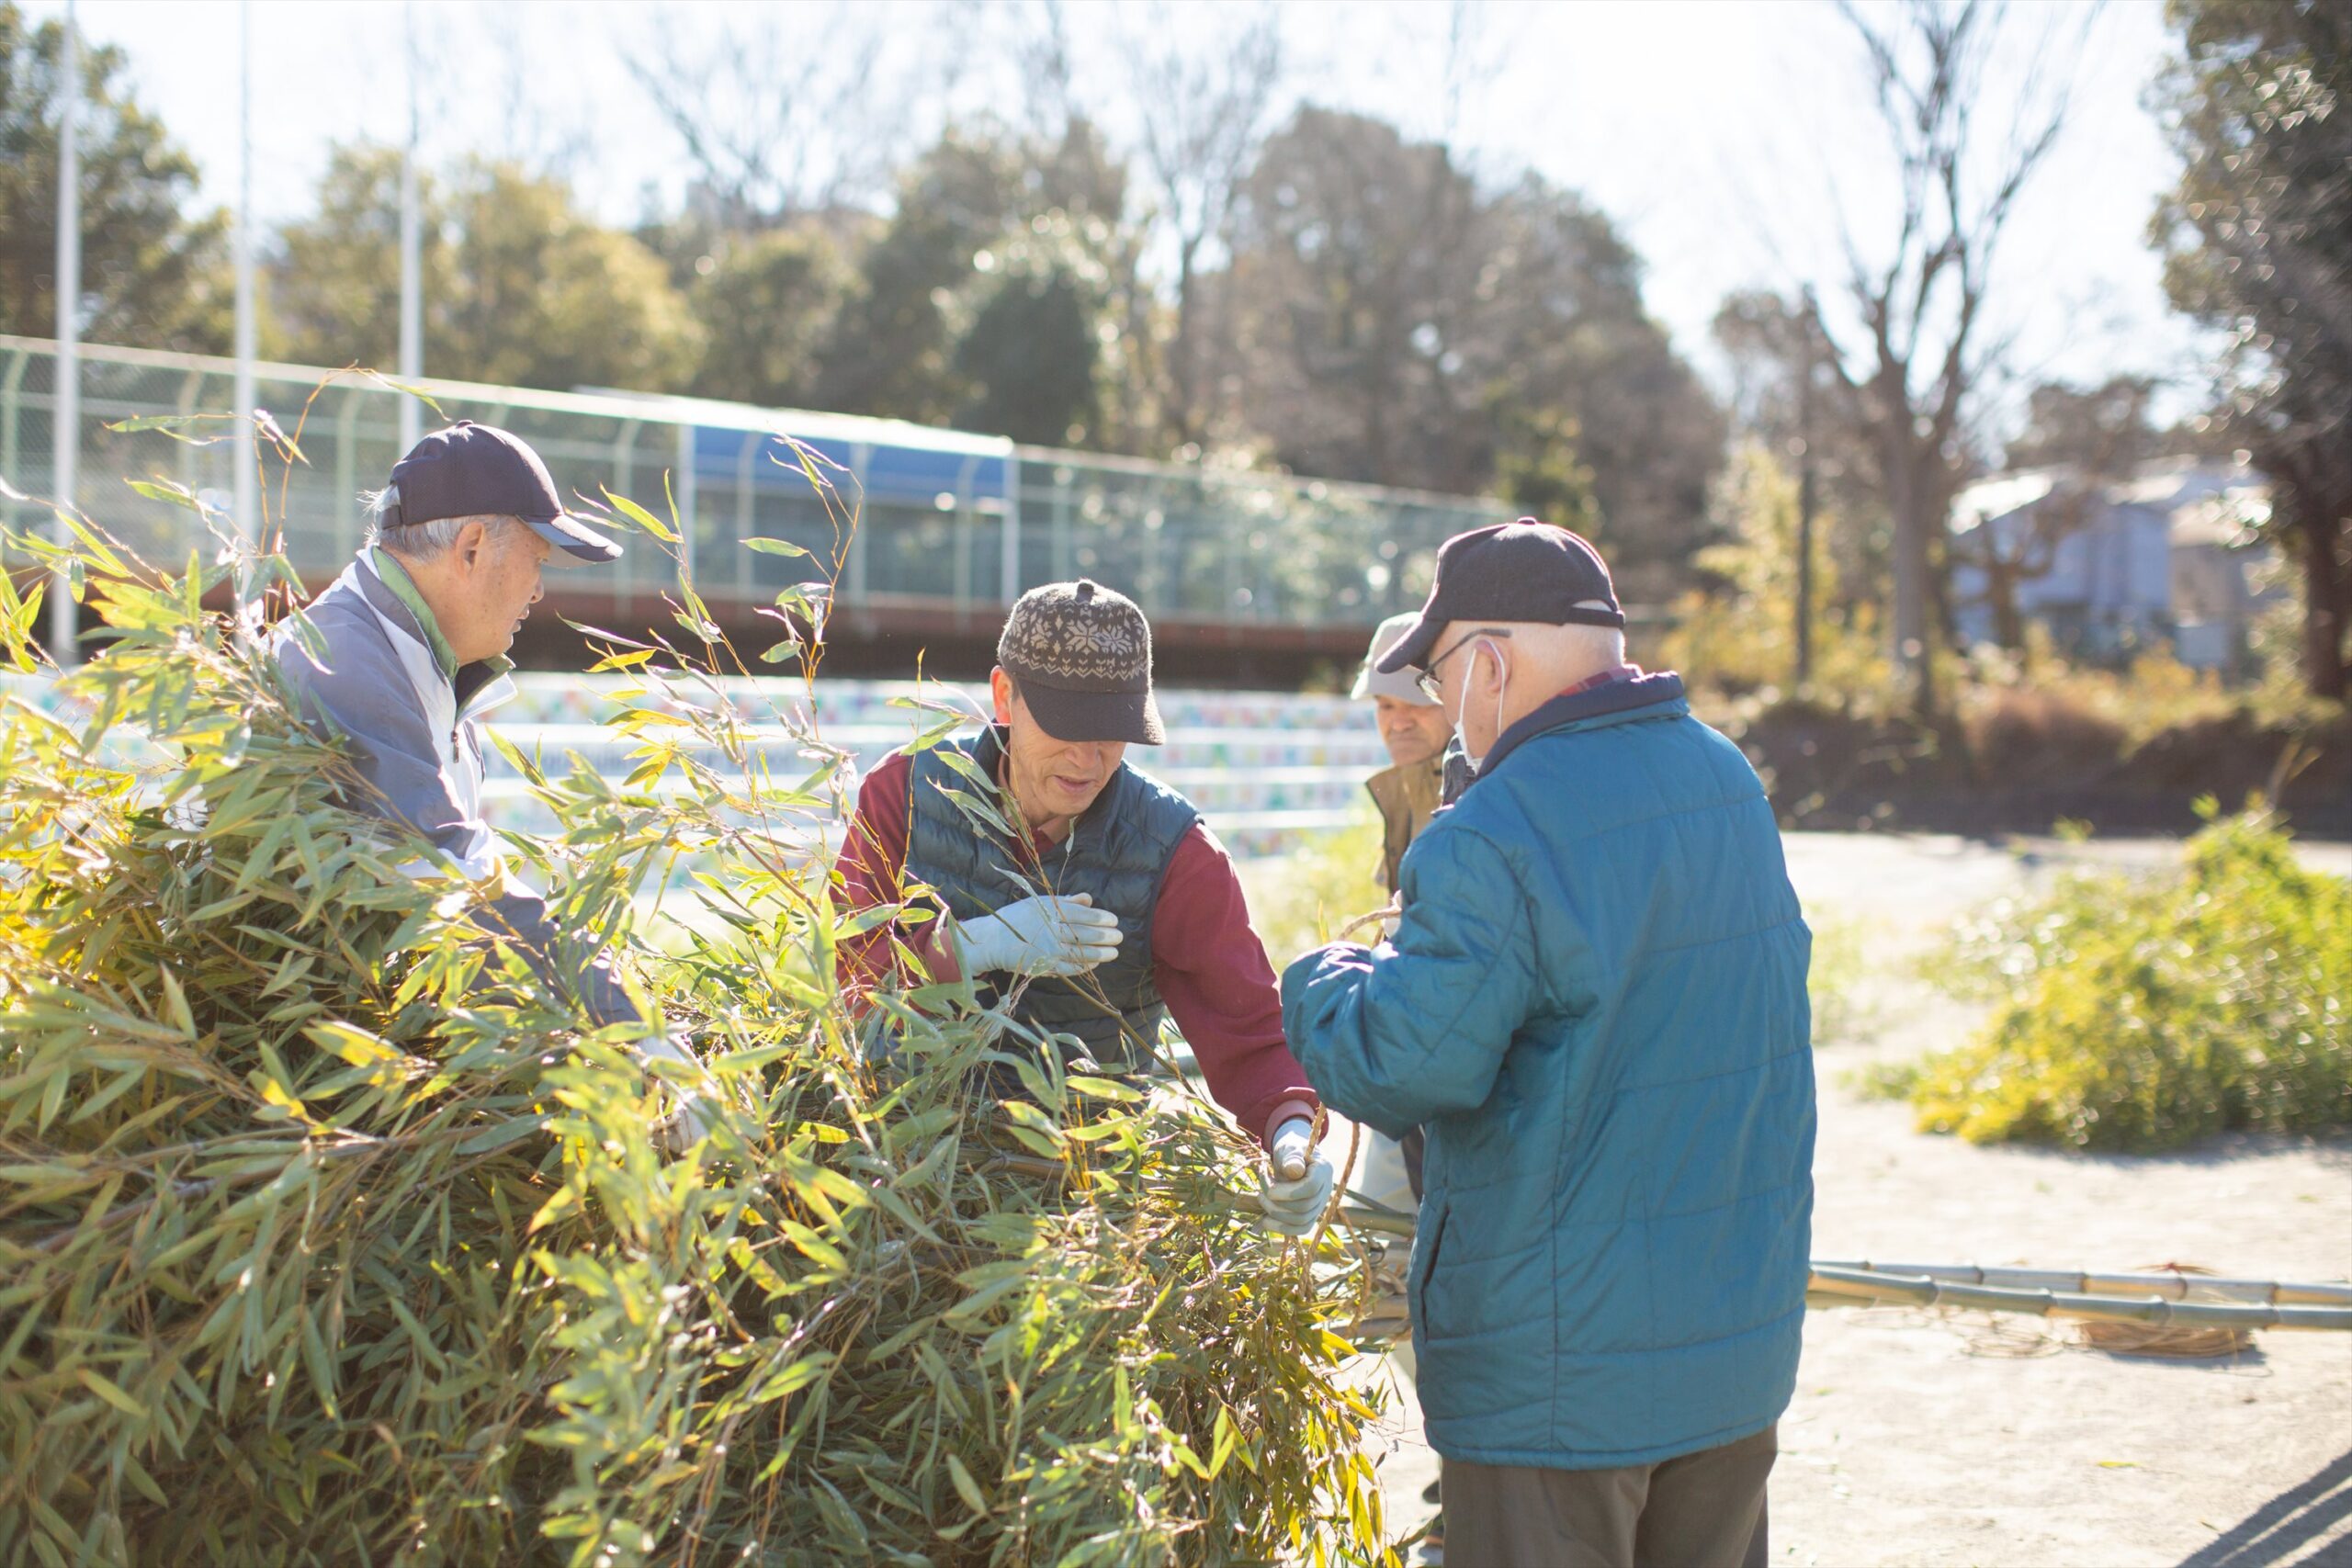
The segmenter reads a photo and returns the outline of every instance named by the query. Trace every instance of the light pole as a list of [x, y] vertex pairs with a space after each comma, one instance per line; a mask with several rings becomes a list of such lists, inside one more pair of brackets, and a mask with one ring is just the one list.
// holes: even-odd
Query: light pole
[[[79, 434], [79, 378], [78, 357], [80, 270], [78, 124], [82, 87], [78, 28], [74, 4], [68, 0], [64, 22], [60, 94], [61, 127], [55, 283], [56, 303], [56, 357], [52, 405], [52, 490], [56, 508], [70, 512], [75, 502]], [[66, 573], [61, 568], [51, 585], [50, 639], [51, 656], [62, 669], [78, 662], [76, 611]], [[71, 547], [72, 534], [62, 515], [52, 518], [51, 536], [61, 548]]]
[[[234, 248], [234, 379], [235, 427], [234, 521], [241, 544], [249, 555], [260, 540], [257, 457], [254, 418], [255, 397], [254, 366], [255, 351], [252, 184], [250, 0], [240, 1], [240, 180]], [[243, 625], [251, 613], [246, 602], [250, 565], [241, 561], [237, 578], [240, 620]]]
[[[401, 187], [399, 373], [402, 380], [413, 385], [422, 375], [421, 267], [421, 218], [418, 182], [419, 124], [416, 48], [413, 3], [404, 6], [409, 131], [402, 160]], [[421, 434], [421, 410], [417, 398], [404, 394], [399, 398], [400, 446], [403, 454], [414, 446]]]

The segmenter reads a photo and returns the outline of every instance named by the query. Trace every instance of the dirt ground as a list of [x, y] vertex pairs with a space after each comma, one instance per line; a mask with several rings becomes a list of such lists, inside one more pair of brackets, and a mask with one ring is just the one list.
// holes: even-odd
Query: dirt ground
[[[2313, 1562], [2352, 1568], [2352, 1335], [2264, 1333], [2252, 1351], [2218, 1362], [2116, 1356], [2078, 1347], [2070, 1329], [2020, 1317], [1871, 1309], [1813, 1312], [1770, 1495], [1774, 1563], [2223, 1568]], [[1815, 1257], [2124, 1269], [2177, 1260], [2243, 1277], [2321, 1280], [2352, 1279], [2352, 1144], [2232, 1137], [2173, 1157], [2089, 1156], [1970, 1145], [1914, 1132], [1905, 1107], [1866, 1100], [1846, 1081], [1867, 1062], [1907, 1058], [1959, 1039], [1977, 1017], [1906, 976], [1908, 963], [1954, 916], [2031, 886], [2069, 857], [2151, 864], [2173, 852], [2154, 841], [1999, 848], [1951, 838], [1791, 834], [1791, 868], [1814, 922], [1862, 921], [1871, 972], [1860, 989], [1871, 1037], [1821, 1048]], [[1429, 1516], [1420, 1494], [1437, 1470], [1408, 1397], [1378, 1444], [1388, 1508], [1401, 1534]], [[2320, 846], [2310, 857], [2352, 874], [2352, 849]]]

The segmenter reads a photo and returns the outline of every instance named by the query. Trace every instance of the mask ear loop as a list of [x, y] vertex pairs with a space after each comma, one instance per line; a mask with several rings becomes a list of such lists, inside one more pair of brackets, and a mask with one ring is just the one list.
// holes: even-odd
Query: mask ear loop
[[[1506, 668], [1500, 651], [1494, 639], [1480, 637], [1471, 648], [1464, 677], [1463, 702], [1465, 720], [1471, 685], [1475, 680], [1476, 660], [1481, 650], [1490, 655], [1497, 664], [1498, 676], [1507, 682]], [[1465, 724], [1456, 724], [1455, 734], [1464, 757], [1475, 774], [1483, 761], [1483, 755], [1475, 758], [1470, 754]], [[1498, 687], [1496, 713], [1496, 739], [1500, 736], [1502, 713], [1506, 695], [1504, 689]], [[1487, 750], [1491, 751], [1493, 743], [1491, 739]]]
[[[1480, 638], [1480, 645], [1492, 658], [1498, 668], [1498, 687], [1495, 713], [1495, 740], [1498, 740], [1504, 728], [1503, 716], [1507, 695], [1508, 678], [1507, 668], [1500, 650], [1492, 638]], [[1492, 751], [1494, 741], [1490, 740], [1487, 750]]]

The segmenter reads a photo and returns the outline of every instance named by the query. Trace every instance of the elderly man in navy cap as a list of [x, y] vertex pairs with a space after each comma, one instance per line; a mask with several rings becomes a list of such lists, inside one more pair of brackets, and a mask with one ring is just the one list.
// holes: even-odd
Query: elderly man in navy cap
[[1405, 852], [1396, 935], [1374, 947], [1335, 943], [1295, 962], [1283, 978], [1286, 1038], [1328, 1105], [1391, 1135], [1426, 1127], [1425, 1186], [1408, 1288], [1428, 1435], [1440, 1454], [1451, 1560], [1493, 1568], [1736, 1567], [1765, 1562], [1764, 1489], [1797, 1367], [1806, 1286], [1815, 1110], [1806, 976], [1810, 943], [1762, 785], [1736, 747], [1691, 716], [1679, 678], [1626, 662], [1621, 610], [1600, 556], [1576, 534], [1525, 519], [1449, 539], [1420, 617], [1376, 665], [1412, 671], [1449, 719], [1473, 770], [1468, 785]]
[[[542, 897], [506, 871], [481, 807], [485, 757], [478, 721], [514, 692], [506, 651], [543, 590], [542, 570], [616, 561], [621, 547], [565, 509], [547, 468], [528, 444], [503, 429], [462, 422], [427, 435], [392, 469], [388, 487], [368, 498], [374, 526], [357, 558], [307, 609], [308, 638], [289, 621], [277, 632], [277, 657], [310, 723], [338, 740], [362, 784], [348, 803], [355, 810], [402, 824], [423, 836], [427, 851], [412, 870], [461, 875], [489, 891], [478, 922], [518, 943], [543, 981], [568, 996], [596, 1027], [639, 1020], [594, 940], [557, 931]], [[692, 1094], [667, 1129], [673, 1145], [708, 1124], [709, 1105]], [[684, 1047], [657, 1032], [642, 1047], [646, 1055], [691, 1066]]]

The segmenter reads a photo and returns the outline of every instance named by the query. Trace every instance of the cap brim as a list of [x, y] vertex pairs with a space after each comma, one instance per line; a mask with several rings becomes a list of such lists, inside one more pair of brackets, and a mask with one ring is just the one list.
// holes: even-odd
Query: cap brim
[[1108, 742], [1158, 746], [1165, 742], [1165, 734], [1153, 693], [1087, 693], [1044, 685], [1026, 677], [1018, 681], [1019, 696], [1039, 726], [1052, 739], [1070, 743]]
[[1437, 706], [1420, 689], [1414, 675], [1405, 671], [1386, 671], [1366, 669], [1360, 672], [1351, 694], [1355, 700], [1386, 697], [1403, 701], [1417, 706]]
[[1375, 671], [1381, 674], [1394, 674], [1410, 668], [1419, 668], [1430, 654], [1446, 622], [1446, 617], [1433, 618], [1425, 611], [1422, 616], [1401, 639], [1380, 659]]
[[558, 558], [551, 558], [548, 564], [560, 567], [579, 565], [607, 564], [620, 558], [623, 547], [616, 541], [587, 525], [584, 521], [570, 513], [560, 513], [548, 520], [526, 520], [527, 525], [556, 548]]

